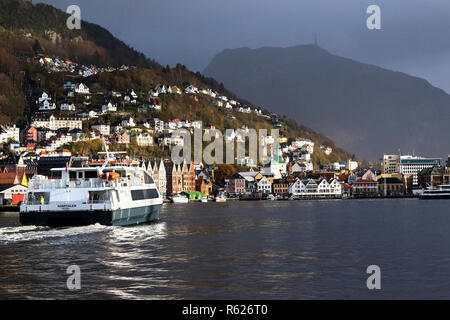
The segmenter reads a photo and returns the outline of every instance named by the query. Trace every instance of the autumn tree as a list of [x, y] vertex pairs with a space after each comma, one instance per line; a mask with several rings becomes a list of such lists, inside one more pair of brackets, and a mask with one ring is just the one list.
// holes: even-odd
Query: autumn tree
[[233, 165], [229, 164], [220, 164], [216, 170], [214, 171], [214, 175], [215, 183], [219, 184], [223, 184], [225, 179], [227, 179], [237, 172], [237, 168]]

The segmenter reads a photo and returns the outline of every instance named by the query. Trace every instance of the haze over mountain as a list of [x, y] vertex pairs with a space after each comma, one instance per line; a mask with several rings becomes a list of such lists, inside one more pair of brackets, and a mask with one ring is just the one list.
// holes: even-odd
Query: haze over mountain
[[[53, 5], [65, 11], [69, 5], [76, 4], [80, 6], [83, 19], [101, 25], [128, 44], [165, 65], [185, 64], [192, 71], [202, 71], [215, 55], [225, 48], [237, 48], [245, 46], [252, 48], [268, 46], [286, 47], [313, 41], [315, 34], [320, 45], [335, 54], [371, 64], [421, 77], [450, 93], [450, 79], [448, 75], [450, 68], [450, 39], [447, 34], [450, 29], [450, 0], [434, 0], [430, 3], [422, 0], [300, 0], [233, 0], [221, 1], [201, 0], [179, 1], [141, 0], [126, 1], [118, 0], [33, 0]], [[381, 30], [369, 30], [366, 26], [367, 6], [377, 4], [381, 9]]]
[[399, 72], [395, 72], [333, 55], [316, 45], [302, 45], [284, 48], [266, 47], [258, 49], [241, 48], [224, 50], [214, 58], [204, 71], [206, 75], [213, 77], [242, 97], [248, 99], [269, 109], [294, 118], [305, 125], [332, 138], [336, 144], [369, 160], [379, 159], [383, 153], [412, 153], [428, 156], [444, 156], [450, 152], [450, 96], [442, 90], [431, 85], [425, 80]]

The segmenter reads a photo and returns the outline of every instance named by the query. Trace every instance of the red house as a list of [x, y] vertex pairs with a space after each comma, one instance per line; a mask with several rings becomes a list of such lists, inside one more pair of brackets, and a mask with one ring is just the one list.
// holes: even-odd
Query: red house
[[38, 137], [37, 129], [35, 127], [31, 126], [25, 132], [25, 140], [28, 141], [32, 141], [37, 142], [38, 140], [37, 135]]

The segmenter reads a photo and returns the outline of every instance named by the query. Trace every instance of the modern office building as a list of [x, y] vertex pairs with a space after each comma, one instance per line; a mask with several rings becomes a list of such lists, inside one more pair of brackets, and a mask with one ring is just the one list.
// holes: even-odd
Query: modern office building
[[383, 174], [388, 174], [399, 173], [400, 157], [400, 155], [388, 155], [384, 154], [383, 156], [382, 163], [382, 168]]
[[441, 162], [441, 158], [427, 158], [415, 156], [407, 155], [403, 155], [405, 156], [400, 156], [399, 165], [399, 169], [398, 173], [406, 175], [411, 175], [413, 178], [413, 187], [418, 185], [418, 173], [423, 169], [432, 167], [436, 166], [440, 166]]

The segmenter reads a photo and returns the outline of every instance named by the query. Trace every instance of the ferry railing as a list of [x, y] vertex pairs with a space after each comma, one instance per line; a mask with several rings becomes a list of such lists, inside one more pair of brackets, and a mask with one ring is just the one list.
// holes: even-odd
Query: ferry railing
[[[76, 202], [79, 204], [111, 204], [111, 200], [107, 199], [103, 200], [89, 200], [82, 202]], [[24, 204], [29, 205], [48, 205], [50, 204], [47, 200], [43, 203], [38, 199], [28, 200], [27, 198], [24, 202]], [[51, 204], [53, 205], [58, 205], [73, 204], [73, 202], [67, 201], [52, 201]]]
[[37, 190], [48, 189], [78, 188], [96, 188], [115, 187], [119, 186], [123, 187], [130, 186], [139, 186], [143, 184], [142, 178], [134, 177], [129, 179], [127, 178], [121, 178], [117, 180], [107, 181], [97, 178], [92, 178], [85, 180], [78, 179], [74, 180], [52, 179], [47, 179], [31, 180], [29, 184], [29, 188]]

